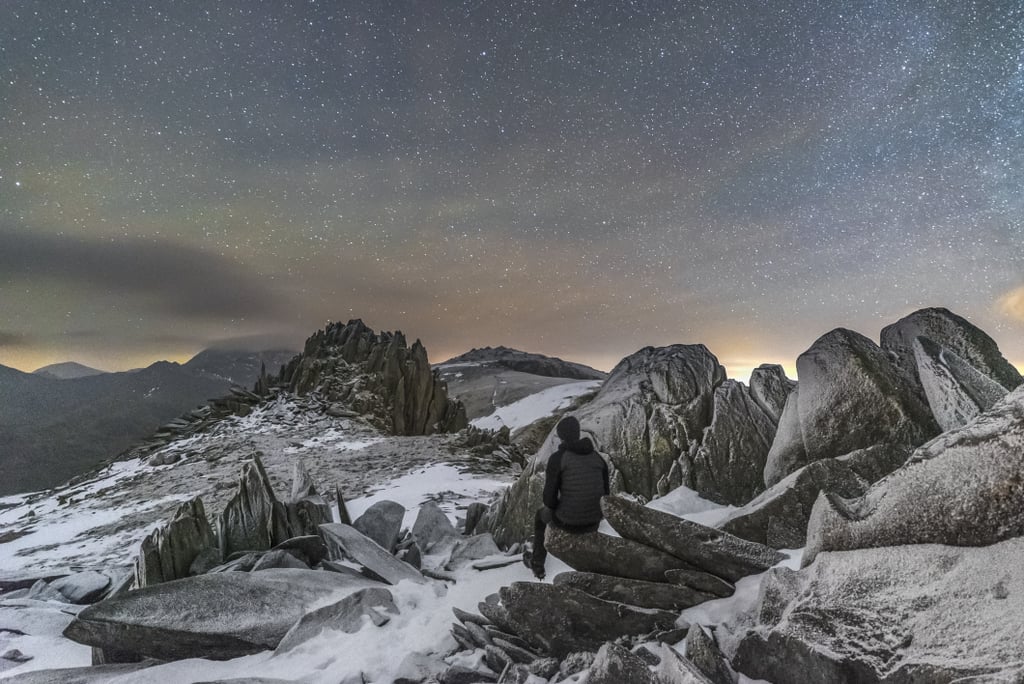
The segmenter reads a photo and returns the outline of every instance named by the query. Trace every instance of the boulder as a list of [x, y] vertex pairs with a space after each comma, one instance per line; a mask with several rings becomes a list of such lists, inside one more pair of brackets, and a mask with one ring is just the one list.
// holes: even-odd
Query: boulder
[[701, 442], [688, 468], [683, 468], [683, 481], [692, 483], [692, 488], [704, 498], [723, 504], [743, 505], [765, 489], [763, 474], [767, 456], [775, 436], [775, 421], [755, 400], [746, 386], [736, 380], [726, 380], [715, 389], [713, 395], [713, 416], [710, 424], [704, 431]]
[[67, 668], [36, 670], [22, 673], [5, 678], [3, 684], [105, 684], [121, 676], [140, 671], [158, 663], [150, 660], [144, 662], [136, 663]]
[[322, 538], [317, 535], [305, 535], [288, 539], [276, 545], [270, 551], [288, 551], [310, 566], [315, 566], [328, 556], [328, 549]]
[[315, 534], [320, 524], [332, 522], [333, 518], [330, 505], [320, 496], [314, 494], [293, 502], [283, 504], [287, 521], [288, 534], [299, 536], [306, 536]]
[[578, 534], [569, 533], [553, 525], [548, 525], [545, 537], [545, 545], [548, 552], [578, 571], [656, 582], [665, 582], [665, 572], [674, 569], [693, 569], [690, 564], [666, 552], [633, 540], [608, 535], [597, 532]]
[[395, 551], [401, 529], [403, 519], [406, 512], [404, 506], [393, 501], [383, 500], [374, 503], [352, 523], [353, 527], [385, 549], [392, 553]]
[[762, 364], [753, 370], [751, 374], [749, 384], [751, 396], [776, 425], [779, 423], [784, 407], [789, 395], [796, 387], [797, 383], [787, 377], [781, 365], [773, 364]]
[[858, 476], [869, 483], [874, 483], [900, 468], [909, 458], [913, 450], [909, 445], [891, 444], [880, 444], [871, 447], [857, 450], [841, 456], [836, 459], [848, 466]]
[[252, 461], [244, 464], [237, 492], [227, 503], [218, 520], [218, 540], [222, 557], [226, 559], [234, 552], [267, 550], [276, 544], [293, 536], [287, 524], [287, 516], [283, 506], [275, 497], [271, 484], [258, 455], [254, 455]]
[[574, 651], [594, 650], [620, 636], [644, 634], [673, 627], [678, 614], [674, 612], [630, 607], [624, 604], [601, 600], [573, 588], [533, 582], [517, 582], [500, 590], [501, 601], [513, 630], [537, 648], [560, 658]]
[[[790, 397], [796, 400], [800, 431], [796, 433], [789, 425], [784, 432], [782, 425], [769, 453], [765, 471], [765, 484], [770, 487], [790, 473], [814, 460], [837, 457], [855, 450], [883, 443], [917, 446], [938, 433], [939, 429], [929, 409], [902, 370], [891, 362], [887, 353], [861, 334], [840, 328], [825, 334], [797, 359], [799, 390]], [[791, 443], [798, 435], [802, 438], [805, 462], [798, 462], [799, 448]]]
[[77, 572], [50, 582], [50, 588], [55, 590], [62, 594], [66, 602], [79, 605], [92, 603], [99, 599], [111, 585], [111, 578], [106, 574], [94, 571]]
[[701, 625], [692, 624], [686, 636], [686, 656], [713, 684], [735, 684], [738, 678], [729, 665], [727, 660], [715, 641], [713, 635]]
[[822, 459], [811, 463], [792, 473], [748, 504], [732, 512], [716, 525], [719, 529], [741, 538], [777, 549], [794, 549], [803, 547], [806, 542], [807, 527], [815, 502], [822, 491], [833, 492], [845, 497], [856, 497], [867, 491], [868, 483], [862, 479], [845, 463], [837, 459]]
[[621, 646], [614, 643], [605, 643], [600, 647], [590, 668], [589, 676], [586, 680], [588, 684], [622, 684], [626, 682], [633, 684], [648, 684], [653, 682], [653, 676], [646, 663], [642, 658]]
[[358, 590], [340, 601], [313, 611], [305, 615], [289, 629], [276, 648], [275, 655], [286, 652], [327, 630], [354, 633], [363, 628], [367, 621], [363, 618], [369, 618], [369, 622], [379, 627], [390, 621], [390, 616], [399, 614], [390, 591], [380, 586]]
[[328, 523], [320, 526], [320, 530], [332, 553], [332, 559], [346, 557], [365, 567], [373, 575], [390, 584], [396, 584], [404, 579], [418, 583], [425, 583], [429, 581], [419, 572], [406, 563], [398, 559], [354, 528], [340, 523]]
[[733, 636], [721, 642], [735, 669], [752, 678], [796, 684], [828, 682], [885, 682], [893, 684], [964, 681], [973, 676], [981, 676], [980, 681], [1005, 681], [1000, 677], [1024, 667], [1024, 568], [1019, 561], [1024, 553], [1024, 539], [1016, 538], [981, 549], [927, 544], [819, 554], [813, 565], [798, 572], [782, 568], [771, 571], [764, 579], [758, 605], [747, 624], [739, 627]]
[[659, 643], [652, 652], [660, 659], [658, 665], [654, 667], [653, 678], [654, 684], [714, 684], [692, 663], [681, 655], [666, 643]]
[[[725, 370], [704, 345], [673, 345], [659, 348], [647, 347], [624, 359], [615, 367], [592, 401], [573, 412], [600, 452], [606, 454], [612, 465], [613, 491], [623, 490], [649, 498], [659, 493], [659, 482], [664, 488], [673, 466], [680, 471], [680, 458], [689, 466], [690, 450], [700, 444], [705, 429], [711, 422], [714, 390], [726, 379]], [[542, 504], [542, 491], [547, 460], [557, 447], [559, 439], [553, 428], [537, 454], [529, 461], [522, 474], [485, 515], [483, 523], [501, 546], [527, 539], [532, 533], [535, 512]]]
[[726, 532], [712, 528], [647, 507], [620, 497], [603, 497], [601, 505], [608, 522], [622, 537], [654, 547], [685, 561], [688, 565], [733, 582], [745, 576], [762, 572], [784, 559], [784, 555], [762, 544], [743, 539]]
[[932, 413], [942, 430], [947, 431], [960, 427], [980, 413], [987, 410], [1008, 393], [1007, 389], [972, 366], [953, 352], [940, 346], [925, 337], [919, 337], [912, 341], [918, 377]]
[[717, 598], [729, 597], [735, 593], [735, 585], [719, 577], [703, 571], [683, 569], [665, 571], [665, 581], [705, 594], [709, 594]]
[[1016, 389], [1024, 380], [1020, 373], [1004, 358], [995, 342], [986, 333], [963, 318], [943, 308], [926, 308], [913, 313], [882, 330], [880, 338], [882, 348], [894, 355], [898, 363], [918, 386], [920, 382], [913, 345], [916, 339], [922, 337], [951, 352], [1007, 390]]
[[819, 552], [907, 544], [937, 543], [964, 546], [983, 546], [1024, 533], [1024, 389], [1020, 388], [961, 428], [943, 434], [917, 450], [903, 467], [874, 485], [860, 499], [848, 500], [821, 495], [814, 506], [808, 528], [808, 544], [802, 561], [808, 565]]
[[720, 597], [714, 594], [700, 591], [688, 587], [660, 582], [652, 582], [592, 573], [575, 571], [560, 573], [554, 577], [553, 584], [557, 586], [566, 586], [574, 588], [601, 599], [623, 603], [643, 608], [655, 608], [669, 610], [682, 610]]
[[778, 424], [775, 436], [766, 459], [763, 474], [764, 483], [769, 489], [788, 474], [794, 472], [811, 461], [805, 447], [799, 412], [799, 387], [795, 387], [789, 394], [783, 408]]
[[443, 566], [445, 570], [454, 570], [464, 566], [476, 560], [500, 554], [500, 550], [489, 533], [485, 533], [468, 537], [461, 537], [456, 540], [448, 559]]
[[282, 550], [278, 549], [269, 551], [262, 555], [252, 568], [251, 572], [254, 572], [277, 568], [310, 569], [308, 565], [297, 558], [295, 554], [286, 550]]
[[[135, 564], [134, 584], [137, 588], [189, 576], [192, 564], [201, 553], [215, 547], [216, 542], [201, 499], [196, 497], [180, 505], [170, 522], [152, 532], [143, 539]], [[220, 561], [219, 554], [215, 564]]]
[[274, 648], [297, 620], [332, 595], [341, 596], [376, 584], [370, 580], [333, 573], [306, 570], [272, 569], [256, 573], [229, 572], [197, 576], [149, 586], [87, 607], [64, 629], [64, 636], [76, 642], [100, 648], [125, 651], [163, 660], [191, 658], [229, 659]]
[[487, 505], [481, 502], [473, 502], [467, 507], [466, 512], [463, 534], [467, 535], [471, 535], [477, 532], [477, 528], [483, 516], [487, 509]]
[[412, 529], [412, 535], [422, 554], [440, 553], [444, 547], [451, 547], [460, 535], [437, 503], [429, 500], [421, 505]]
[[292, 487], [289, 502], [297, 502], [309, 496], [316, 496], [318, 493], [313, 479], [304, 464], [301, 460], [296, 460], [293, 465], [292, 482]]

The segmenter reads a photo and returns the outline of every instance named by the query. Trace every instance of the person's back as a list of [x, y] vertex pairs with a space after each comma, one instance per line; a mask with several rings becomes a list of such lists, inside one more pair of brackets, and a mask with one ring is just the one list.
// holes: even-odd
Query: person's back
[[524, 560], [538, 578], [543, 578], [546, 553], [544, 538], [547, 524], [553, 524], [571, 533], [583, 533], [596, 531], [603, 516], [600, 506], [600, 498], [609, 493], [609, 478], [607, 465], [603, 457], [595, 451], [590, 438], [580, 438], [580, 425], [576, 418], [570, 416], [561, 420], [556, 427], [556, 433], [562, 439], [558, 449], [549, 457], [543, 495], [544, 507], [538, 510], [535, 517], [535, 527], [532, 553], [524, 554]]

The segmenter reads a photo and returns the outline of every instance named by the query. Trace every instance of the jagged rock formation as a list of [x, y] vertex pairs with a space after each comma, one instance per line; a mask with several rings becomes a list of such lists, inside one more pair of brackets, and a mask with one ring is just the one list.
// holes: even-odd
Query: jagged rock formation
[[148, 535], [141, 544], [135, 566], [134, 587], [140, 588], [189, 576], [192, 564], [201, 553], [215, 548], [216, 542], [201, 499], [197, 497], [182, 504], [175, 513], [171, 521]]
[[258, 455], [254, 455], [252, 460], [244, 464], [237, 492], [228, 502], [218, 519], [217, 534], [221, 557], [226, 559], [235, 552], [265, 550], [291, 537], [287, 513], [283, 504], [278, 501]]
[[891, 362], [886, 352], [862, 335], [845, 329], [836, 329], [822, 336], [797, 359], [799, 386], [789, 397], [765, 466], [764, 481], [770, 487], [790, 473], [815, 460], [840, 456], [849, 452], [883, 443], [917, 445], [938, 434], [939, 428], [923, 400], [913, 390], [905, 372]]
[[821, 492], [835, 493], [845, 497], [861, 496], [867, 489], [868, 483], [857, 475], [847, 464], [839, 459], [822, 459], [813, 462], [792, 473], [750, 502], [730, 514], [715, 526], [738, 537], [779, 549], [791, 549], [803, 547], [806, 539], [807, 524], [816, 500]]
[[975, 546], [992, 544], [1014, 536], [1024, 535], [1024, 387], [1009, 395], [990, 410], [959, 429], [945, 433], [918, 449], [901, 469], [871, 487], [860, 500], [847, 500], [822, 494], [815, 504], [808, 528], [808, 545], [803, 558], [805, 564], [812, 562], [819, 552], [907, 544], [934, 543]]
[[987, 410], [1009, 392], [1004, 387], [972, 366], [958, 355], [924, 337], [916, 337], [912, 343], [918, 377], [929, 406], [942, 430], [947, 431], [961, 426], [980, 413]]
[[398, 435], [425, 435], [441, 431], [457, 431], [468, 424], [461, 404], [448, 400], [446, 386], [431, 369], [424, 347], [418, 340], [409, 348], [401, 332], [375, 334], [358, 319], [347, 324], [333, 323], [309, 338], [301, 355], [293, 359], [271, 383], [281, 384], [301, 396], [316, 390], [332, 403], [343, 405], [360, 414], [369, 415], [383, 429]]
[[735, 669], [752, 678], [796, 684], [818, 684], [822, 682], [884, 682], [895, 684], [962, 681], [1017, 682], [1024, 669], [1024, 571], [1020, 562], [1024, 549], [1024, 539], [1016, 538], [983, 548], [963, 548], [926, 544], [819, 554], [813, 565], [798, 572], [782, 568], [772, 570], [762, 583], [758, 607], [721, 642]]
[[778, 425], [788, 396], [796, 388], [797, 383], [787, 377], [781, 365], [775, 364], [762, 364], [753, 370], [750, 377], [750, 394], [758, 404], [771, 418], [774, 424]]
[[910, 377], [919, 390], [921, 385], [913, 346], [916, 339], [922, 336], [944, 350], [949, 351], [1007, 390], [1013, 390], [1024, 382], [1020, 373], [1003, 357], [996, 344], [987, 334], [963, 318], [944, 308], [927, 308], [915, 312], [881, 330], [881, 347], [894, 355], [898, 364]]

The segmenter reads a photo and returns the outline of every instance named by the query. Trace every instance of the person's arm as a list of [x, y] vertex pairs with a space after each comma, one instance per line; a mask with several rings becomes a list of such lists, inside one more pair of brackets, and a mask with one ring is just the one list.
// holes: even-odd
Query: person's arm
[[546, 469], [544, 490], [543, 493], [543, 502], [546, 507], [552, 510], [556, 509], [558, 505], [561, 480], [561, 462], [563, 453], [563, 449], [557, 449], [549, 458]]

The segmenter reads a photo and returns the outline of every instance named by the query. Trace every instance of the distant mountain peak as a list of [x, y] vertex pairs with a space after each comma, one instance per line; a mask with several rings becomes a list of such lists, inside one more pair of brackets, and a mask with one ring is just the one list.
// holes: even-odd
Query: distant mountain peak
[[540, 376], [586, 380], [603, 380], [608, 374], [585, 365], [539, 354], [527, 352], [503, 346], [492, 347], [476, 348], [438, 364], [438, 368], [468, 364], [481, 365], [491, 365]]
[[35, 370], [33, 374], [53, 379], [62, 380], [73, 379], [98, 375], [106, 373], [106, 371], [95, 369], [76, 362], [63, 362], [45, 366]]

